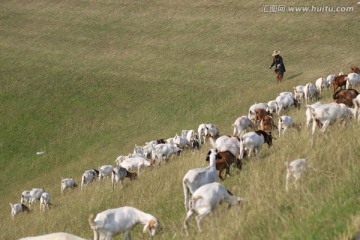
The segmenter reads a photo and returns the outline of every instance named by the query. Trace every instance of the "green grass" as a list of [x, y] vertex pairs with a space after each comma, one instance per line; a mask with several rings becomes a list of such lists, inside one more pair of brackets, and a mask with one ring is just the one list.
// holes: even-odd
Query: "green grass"
[[[91, 240], [92, 234], [87, 222], [88, 216], [108, 208], [131, 205], [156, 215], [163, 226], [155, 238], [160, 239], [183, 239], [182, 222], [185, 216], [181, 180], [188, 169], [207, 165], [204, 159], [209, 144], [197, 153], [188, 152], [164, 165], [145, 170], [136, 182], [126, 181], [124, 189], [119, 188], [113, 193], [109, 182], [96, 183], [84, 191], [79, 190], [60, 196], [60, 177], [74, 177], [79, 182], [84, 170], [108, 163], [112, 164], [117, 156], [130, 153], [135, 144], [141, 145], [152, 139], [172, 137], [183, 129], [196, 129], [200, 123], [215, 123], [223, 134], [232, 134], [232, 122], [238, 117], [247, 113], [248, 107], [255, 102], [266, 102], [275, 98], [279, 91], [292, 91], [292, 87], [341, 71], [348, 72], [351, 66], [360, 64], [358, 38], [359, 7], [349, 0], [341, 4], [336, 1], [301, 2], [301, 6], [354, 6], [354, 13], [265, 13], [260, 10], [268, 2], [203, 1], [1, 1], [0, 6], [0, 102], [0, 166], [3, 171], [0, 177], [0, 191], [2, 203], [0, 209], [2, 229], [0, 239], [17, 239], [21, 237], [65, 230]], [[248, 200], [239, 207], [229, 211], [223, 206], [203, 222], [204, 233], [198, 234], [193, 221], [190, 226], [191, 239], [348, 239], [355, 230], [359, 228], [359, 142], [356, 137], [360, 127], [354, 123], [345, 128], [334, 126], [324, 135], [317, 134], [313, 145], [305, 128], [299, 133], [289, 130], [285, 138], [277, 139], [271, 149], [264, 148], [258, 159], [249, 161], [241, 172], [233, 170], [233, 176], [223, 182], [229, 189]], [[53, 197], [54, 206], [48, 213], [40, 214], [37, 205], [30, 215], [20, 215], [12, 222], [8, 203], [18, 203], [22, 190], [43, 186]], [[301, 182], [299, 189], [284, 193], [284, 161], [302, 157], [307, 158], [320, 171], [308, 173]], [[267, 67], [271, 61], [271, 51], [281, 49], [287, 69], [283, 83], [275, 84], [274, 75]], [[292, 110], [289, 114], [298, 122], [305, 123], [304, 107], [299, 111]], [[331, 102], [331, 91], [323, 93], [322, 101]], [[143, 238], [138, 227], [134, 229], [133, 239]], [[300, 6], [297, 1], [286, 1], [286, 6]], [[45, 150], [45, 155], [35, 155], [41, 149]], [[282, 0], [270, 4], [285, 4]]]

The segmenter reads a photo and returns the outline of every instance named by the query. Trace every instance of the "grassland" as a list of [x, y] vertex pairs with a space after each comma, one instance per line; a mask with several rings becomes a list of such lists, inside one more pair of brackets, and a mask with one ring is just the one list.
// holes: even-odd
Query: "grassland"
[[[245, 114], [252, 103], [273, 100], [279, 91], [291, 91], [293, 87], [342, 70], [347, 73], [351, 65], [360, 65], [359, 48], [359, 7], [352, 1], [303, 1], [301, 6], [354, 6], [354, 11], [345, 13], [266, 13], [261, 10], [267, 3], [259, 1], [58, 1], [0, 1], [0, 102], [0, 168], [1, 224], [0, 239], [6, 240], [58, 231], [67, 231], [91, 240], [92, 236], [87, 220], [89, 215], [109, 208], [130, 205], [158, 216], [162, 226], [155, 239], [183, 239], [182, 222], [185, 216], [181, 180], [187, 170], [194, 167], [206, 166], [204, 159], [209, 144], [198, 152], [188, 152], [164, 165], [145, 170], [137, 182], [126, 182], [124, 188], [112, 192], [109, 181], [97, 183], [83, 191], [75, 191], [60, 197], [60, 177], [74, 177], [79, 181], [84, 170], [114, 161], [117, 156], [131, 152], [135, 144], [141, 145], [152, 139], [172, 137], [183, 129], [195, 129], [203, 122], [217, 124], [222, 134], [232, 134], [231, 124], [239, 116]], [[271, 149], [264, 148], [258, 159], [249, 161], [241, 172], [233, 170], [233, 176], [223, 182], [231, 191], [247, 199], [239, 208], [228, 211], [224, 206], [203, 222], [205, 233], [198, 234], [192, 222], [190, 230], [191, 239], [348, 239], [360, 225], [359, 214], [360, 174], [359, 125], [354, 123], [344, 128], [334, 126], [324, 135], [317, 134], [312, 145], [308, 131], [289, 131], [285, 139], [277, 139]], [[37, 205], [30, 215], [20, 215], [12, 222], [8, 203], [18, 202], [22, 191], [34, 187], [42, 187], [52, 194], [54, 207], [48, 212], [40, 215]], [[284, 161], [304, 157], [319, 170], [308, 173], [297, 190], [284, 191]], [[267, 67], [271, 61], [271, 52], [275, 49], [282, 50], [287, 70], [284, 82], [275, 85], [274, 75]], [[298, 122], [305, 123], [304, 108], [288, 113]], [[133, 239], [143, 238], [138, 226], [133, 233]], [[322, 102], [331, 101], [331, 91], [322, 96]], [[285, 4], [299, 6], [299, 2], [289, 0]], [[40, 150], [46, 151], [44, 155], [35, 155]], [[282, 0], [270, 4], [284, 4]]]

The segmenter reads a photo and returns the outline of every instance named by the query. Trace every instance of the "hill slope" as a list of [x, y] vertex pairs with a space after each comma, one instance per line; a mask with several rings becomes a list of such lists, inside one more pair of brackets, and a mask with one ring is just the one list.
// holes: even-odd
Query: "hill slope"
[[[354, 6], [354, 11], [340, 13], [318, 12], [267, 12], [268, 5], [260, 1], [242, 3], [221, 1], [102, 1], [38, 1], [34, 2], [2, 1], [0, 16], [1, 113], [0, 122], [0, 165], [3, 170], [0, 187], [3, 204], [0, 208], [3, 228], [0, 239], [11, 239], [48, 232], [66, 231], [92, 239], [92, 234], [87, 223], [88, 214], [123, 205], [132, 205], [155, 214], [162, 224], [157, 239], [180, 239], [184, 237], [181, 227], [185, 215], [181, 185], [182, 177], [188, 169], [207, 165], [204, 160], [208, 145], [199, 152], [187, 152], [167, 164], [144, 171], [137, 182], [126, 182], [125, 187], [112, 192], [109, 182], [97, 183], [87, 189], [60, 196], [60, 177], [74, 177], [79, 181], [84, 170], [108, 163], [112, 164], [116, 157], [131, 152], [135, 144], [141, 145], [152, 139], [172, 137], [183, 129], [196, 129], [201, 122], [215, 123], [223, 134], [232, 134], [231, 124], [238, 116], [246, 114], [249, 106], [255, 102], [264, 102], [274, 99], [279, 91], [292, 91], [292, 87], [341, 71], [348, 72], [351, 65], [360, 65], [358, 38], [359, 7], [352, 1], [346, 1], [341, 5], [336, 1], [317, 1], [316, 6]], [[305, 129], [299, 133], [290, 131], [285, 139], [277, 139], [272, 149], [264, 148], [258, 159], [247, 163], [241, 172], [233, 171], [233, 176], [224, 182], [234, 193], [249, 199], [240, 209], [224, 212], [225, 207], [203, 222], [205, 233], [197, 234], [193, 223], [190, 230], [195, 239], [329, 239], [345, 237], [353, 231], [358, 218], [359, 174], [358, 125], [354, 123], [344, 128], [333, 127], [326, 135], [317, 135], [313, 145]], [[34, 187], [43, 187], [53, 195], [54, 207], [48, 213], [40, 214], [37, 205], [30, 215], [21, 215], [12, 223], [8, 202], [18, 202], [22, 191]], [[284, 161], [305, 156], [320, 172], [308, 174], [297, 191], [284, 192]], [[271, 61], [271, 51], [281, 49], [287, 69], [283, 83], [275, 84], [273, 73], [267, 67]], [[297, 122], [305, 123], [304, 108], [289, 113]], [[325, 102], [331, 101], [331, 91], [325, 93], [321, 100]], [[300, 5], [295, 1], [286, 1], [286, 7]], [[141, 237], [140, 229], [135, 228], [134, 239]], [[304, 1], [301, 6], [313, 6], [314, 2]], [[45, 150], [45, 155], [35, 155], [38, 150]], [[274, 1], [272, 5], [280, 6], [283, 2]], [[225, 223], [226, 229], [217, 229]]]

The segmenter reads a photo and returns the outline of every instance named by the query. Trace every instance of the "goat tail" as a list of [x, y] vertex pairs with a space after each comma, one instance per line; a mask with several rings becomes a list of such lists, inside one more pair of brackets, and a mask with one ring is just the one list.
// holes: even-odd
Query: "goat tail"
[[97, 227], [94, 221], [95, 217], [94, 214], [91, 214], [88, 219], [89, 224], [92, 230], [96, 230], [97, 228]]
[[190, 210], [194, 209], [196, 201], [199, 199], [201, 199], [204, 197], [200, 196], [195, 196], [197, 197], [192, 197], [189, 202], [189, 208]]

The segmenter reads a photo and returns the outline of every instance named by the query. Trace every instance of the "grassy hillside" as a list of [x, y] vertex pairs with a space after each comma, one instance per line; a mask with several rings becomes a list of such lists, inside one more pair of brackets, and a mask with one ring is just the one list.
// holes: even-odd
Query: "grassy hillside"
[[[198, 152], [187, 152], [166, 164], [145, 170], [136, 182], [125, 181], [125, 187], [112, 192], [109, 181], [97, 183], [83, 191], [77, 190], [60, 197], [60, 177], [73, 177], [79, 182], [83, 171], [107, 163], [113, 164], [116, 156], [131, 153], [135, 144], [141, 145], [150, 140], [171, 137], [185, 129], [196, 129], [200, 123], [215, 123], [223, 134], [232, 134], [232, 122], [238, 117], [247, 113], [249, 106], [255, 102], [266, 102], [275, 98], [279, 91], [291, 91], [293, 87], [339, 71], [349, 72], [350, 65], [360, 65], [359, 48], [359, 6], [353, 1], [304, 1], [286, 1], [286, 6], [353, 6], [355, 11], [340, 13], [318, 12], [265, 12], [268, 3], [260, 1], [56, 1], [4, 1], [0, 2], [0, 85], [0, 166], [3, 171], [0, 177], [0, 211], [2, 228], [0, 239], [12, 239], [58, 231], [67, 231], [91, 240], [92, 236], [87, 220], [89, 215], [109, 208], [130, 205], [147, 211], [158, 217], [162, 226], [155, 239], [183, 239], [182, 222], [185, 216], [181, 179], [188, 169], [208, 165], [204, 160], [208, 145]], [[345, 128], [333, 126], [325, 135], [317, 134], [312, 145], [309, 133], [304, 129], [299, 133], [290, 130], [284, 139], [276, 139], [273, 148], [264, 147], [259, 159], [251, 159], [241, 172], [232, 169], [233, 176], [223, 182], [235, 194], [249, 199], [238, 208], [227, 211], [224, 205], [203, 223], [204, 233], [198, 234], [193, 221], [190, 227], [191, 239], [347, 239], [359, 226], [359, 139], [359, 124], [353, 123]], [[19, 203], [21, 191], [41, 186], [53, 196], [54, 207], [48, 213], [40, 214], [37, 204], [30, 215], [20, 215], [12, 222], [8, 203]], [[304, 157], [319, 170], [307, 174], [297, 190], [284, 191], [284, 161]], [[275, 83], [273, 72], [267, 67], [272, 60], [270, 54], [275, 49], [281, 50], [287, 69], [284, 81], [280, 84]], [[305, 123], [304, 108], [288, 112], [298, 122]], [[331, 90], [322, 95], [322, 102], [331, 102]], [[133, 234], [134, 239], [142, 238], [141, 229], [136, 227]], [[271, 5], [283, 5], [285, 1], [272, 1]], [[45, 150], [45, 155], [35, 155], [38, 150]]]

